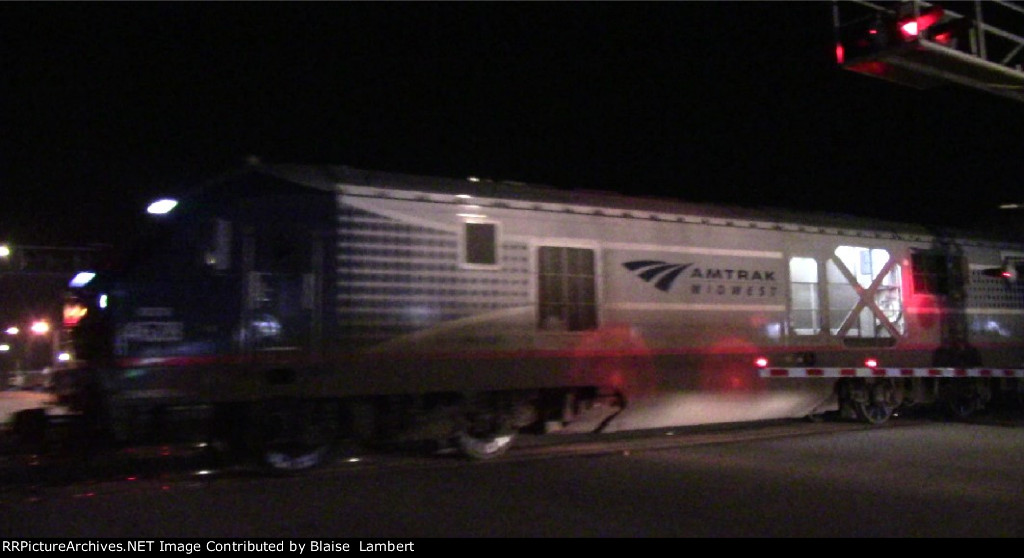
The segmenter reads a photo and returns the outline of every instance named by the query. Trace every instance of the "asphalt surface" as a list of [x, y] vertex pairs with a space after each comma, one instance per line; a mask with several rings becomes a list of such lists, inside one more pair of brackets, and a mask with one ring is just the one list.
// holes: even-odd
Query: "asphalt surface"
[[58, 413], [64, 411], [58, 406], [54, 395], [46, 391], [17, 390], [9, 389], [0, 391], [0, 428], [8, 429], [15, 413], [21, 410], [36, 408], [46, 408], [48, 413]]

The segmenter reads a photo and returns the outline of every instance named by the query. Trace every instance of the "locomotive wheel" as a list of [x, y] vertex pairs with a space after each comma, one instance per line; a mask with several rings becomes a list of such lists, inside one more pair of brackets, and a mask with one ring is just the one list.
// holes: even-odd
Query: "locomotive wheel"
[[978, 411], [980, 406], [976, 397], [966, 393], [962, 393], [950, 397], [946, 402], [946, 408], [949, 414], [956, 420], [963, 420], [967, 419]]
[[865, 384], [863, 388], [865, 392], [854, 398], [851, 403], [858, 418], [870, 424], [881, 424], [890, 419], [901, 403], [896, 386], [889, 380], [879, 380], [872, 383]]
[[255, 419], [256, 430], [253, 435], [257, 441], [257, 456], [261, 465], [273, 472], [285, 474], [304, 471], [327, 464], [333, 459], [339, 434], [339, 411], [336, 402], [322, 400], [284, 400], [272, 402], [262, 407], [264, 414]]
[[943, 393], [944, 402], [947, 411], [955, 420], [965, 420], [984, 408], [992, 396], [991, 392], [988, 386], [980, 380], [969, 380], [947, 385]]
[[479, 460], [493, 459], [502, 455], [510, 448], [514, 441], [515, 435], [511, 433], [496, 435], [476, 435], [464, 432], [457, 437], [458, 447], [462, 454], [472, 459]]
[[468, 423], [467, 427], [456, 436], [457, 445], [462, 455], [475, 460], [484, 460], [493, 459], [505, 454], [512, 445], [515, 438], [515, 431], [507, 426], [507, 421], [499, 417], [492, 417], [488, 415], [476, 416]]

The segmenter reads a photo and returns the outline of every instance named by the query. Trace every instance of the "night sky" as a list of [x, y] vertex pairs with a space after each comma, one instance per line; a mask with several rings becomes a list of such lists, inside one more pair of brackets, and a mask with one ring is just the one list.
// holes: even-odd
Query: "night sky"
[[251, 155], [267, 163], [337, 164], [375, 170], [454, 177], [476, 176], [575, 188], [763, 207], [785, 207], [962, 226], [983, 221], [999, 203], [1024, 200], [1024, 103], [954, 86], [919, 91], [845, 71], [835, 65], [831, 2], [496, 3], [288, 2], [0, 3], [0, 239], [29, 244], [123, 243], [152, 197], [183, 190], [203, 177], [238, 167]]

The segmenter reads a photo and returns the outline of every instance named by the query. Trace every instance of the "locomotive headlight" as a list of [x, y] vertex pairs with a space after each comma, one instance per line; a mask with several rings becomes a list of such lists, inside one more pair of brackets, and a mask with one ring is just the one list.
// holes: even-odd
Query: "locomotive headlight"
[[169, 198], [163, 198], [151, 202], [147, 207], [147, 213], [154, 215], [164, 215], [170, 213], [178, 204], [177, 200]]
[[764, 368], [768, 366], [769, 362], [767, 358], [767, 357], [760, 356], [755, 359], [755, 365], [759, 368]]
[[871, 368], [873, 369], [878, 367], [878, 363], [877, 359], [869, 357], [869, 358], [865, 359], [864, 364], [866, 367]]

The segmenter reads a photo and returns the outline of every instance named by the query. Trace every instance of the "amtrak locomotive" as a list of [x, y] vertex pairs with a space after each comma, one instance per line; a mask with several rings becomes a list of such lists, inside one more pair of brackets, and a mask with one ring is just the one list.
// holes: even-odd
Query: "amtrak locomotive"
[[978, 410], [995, 397], [1018, 396], [1024, 382], [1024, 287], [1015, 280], [1024, 256], [1021, 242], [852, 218], [690, 204], [677, 201], [573, 191], [497, 181], [410, 176], [333, 166], [252, 166], [202, 185], [154, 222], [155, 228], [120, 265], [75, 282], [72, 301], [82, 318], [71, 328], [73, 363], [56, 373], [58, 394], [79, 416], [86, 431], [122, 443], [159, 439], [191, 425], [220, 445], [253, 455], [274, 471], [300, 470], [325, 463], [340, 440], [429, 440], [453, 445], [472, 458], [501, 456], [519, 433], [598, 432], [825, 415], [882, 423], [903, 405], [940, 404], [959, 417]]

